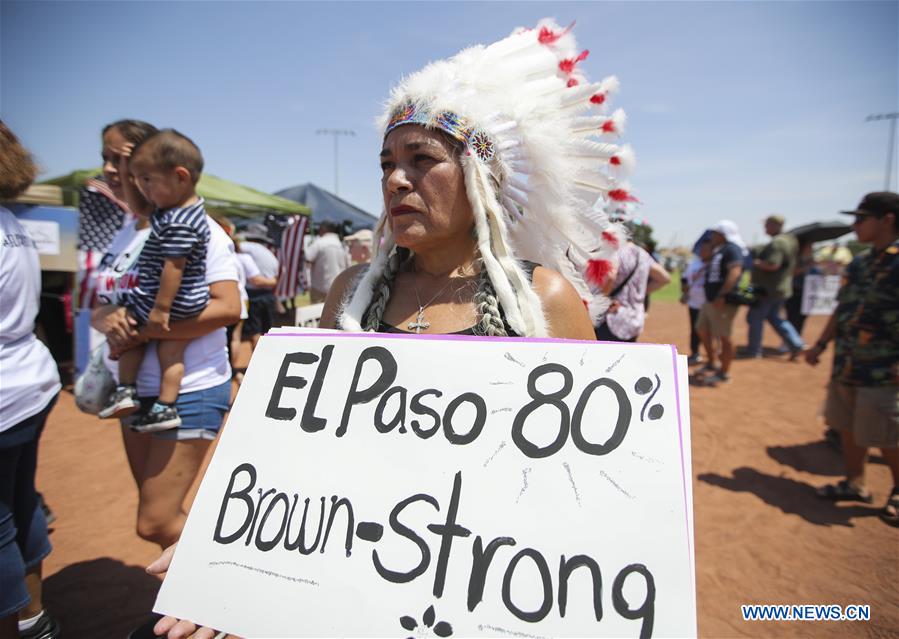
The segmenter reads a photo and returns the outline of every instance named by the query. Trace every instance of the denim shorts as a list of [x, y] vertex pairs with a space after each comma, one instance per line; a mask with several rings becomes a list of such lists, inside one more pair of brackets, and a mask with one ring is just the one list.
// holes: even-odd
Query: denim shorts
[[34, 482], [37, 462], [38, 441], [49, 413], [56, 401], [55, 396], [43, 410], [0, 434], [0, 619], [22, 609], [30, 600], [24, 581], [25, 573], [41, 562], [51, 551], [47, 530], [47, 523], [40, 505]]
[[[230, 380], [217, 386], [203, 390], [179, 394], [175, 404], [182, 422], [181, 426], [173, 429], [151, 433], [154, 438], [172, 440], [185, 440], [196, 439], [213, 440], [221, 428], [224, 418], [230, 407], [231, 385]], [[139, 414], [149, 409], [158, 397], [141, 397]], [[127, 417], [122, 423], [126, 425], [131, 422]]]

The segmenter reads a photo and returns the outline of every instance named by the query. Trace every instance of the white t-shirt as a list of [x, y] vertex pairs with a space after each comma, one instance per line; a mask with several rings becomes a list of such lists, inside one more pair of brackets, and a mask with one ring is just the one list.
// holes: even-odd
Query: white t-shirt
[[706, 300], [704, 287], [706, 267], [706, 263], [699, 257], [694, 257], [685, 269], [682, 276], [687, 281], [687, 303], [690, 309], [700, 309]]
[[277, 278], [279, 273], [279, 265], [277, 257], [267, 248], [264, 245], [250, 241], [245, 241], [241, 243], [241, 252], [250, 255], [255, 262], [261, 274], [267, 278]]
[[34, 336], [35, 319], [38, 313], [41, 289], [41, 270], [35, 243], [24, 228], [8, 209], [0, 206], [0, 432], [5, 431], [40, 412], [61, 389], [57, 368], [48, 348]]
[[344, 270], [350, 266], [351, 261], [347, 250], [336, 233], [327, 233], [310, 243], [305, 253], [305, 258], [310, 264], [311, 288], [317, 291], [328, 292], [335, 278]]
[[[121, 229], [112, 242], [96, 273], [98, 297], [101, 304], [118, 304], [121, 294], [137, 282], [137, 257], [149, 234], [149, 229], [137, 230], [135, 221]], [[225, 329], [221, 328], [189, 341], [184, 353], [184, 375], [181, 385], [181, 393], [192, 392], [214, 387], [230, 380], [231, 372], [227, 354]], [[238, 281], [238, 266], [233, 243], [222, 228], [208, 217], [210, 236], [206, 259], [206, 283], [222, 281]], [[160, 371], [155, 342], [151, 341], [147, 345], [137, 378], [138, 396], [152, 396], [158, 394], [160, 383]], [[114, 376], [118, 376], [117, 363], [108, 358], [108, 347], [104, 347], [104, 360]]]
[[238, 252], [236, 255], [238, 262], [238, 272], [241, 301], [241, 319], [248, 319], [248, 295], [246, 289], [248, 280], [261, 274], [254, 259], [248, 254]]

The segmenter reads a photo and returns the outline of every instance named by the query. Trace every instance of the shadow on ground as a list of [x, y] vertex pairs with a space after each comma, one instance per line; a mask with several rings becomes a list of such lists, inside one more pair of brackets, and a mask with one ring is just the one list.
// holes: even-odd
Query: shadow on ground
[[43, 580], [43, 597], [46, 608], [59, 620], [62, 627], [62, 636], [67, 639], [124, 638], [149, 615], [161, 581], [146, 573], [142, 567], [126, 565], [119, 561], [108, 558], [100, 558], [94, 560], [72, 564]]
[[753, 494], [766, 503], [779, 509], [784, 513], [798, 515], [810, 523], [825, 526], [852, 526], [851, 519], [858, 517], [876, 516], [879, 510], [873, 506], [845, 503], [837, 504], [819, 499], [815, 493], [815, 487], [805, 483], [788, 478], [769, 475], [747, 467], [734, 469], [732, 478], [712, 473], [705, 473], [698, 476], [699, 480], [718, 487], [736, 492], [745, 492]]
[[767, 452], [770, 457], [782, 465], [788, 466], [798, 471], [825, 476], [843, 476], [844, 468], [841, 455], [831, 444], [822, 439], [822, 440], [791, 446], [771, 446], [767, 448]]

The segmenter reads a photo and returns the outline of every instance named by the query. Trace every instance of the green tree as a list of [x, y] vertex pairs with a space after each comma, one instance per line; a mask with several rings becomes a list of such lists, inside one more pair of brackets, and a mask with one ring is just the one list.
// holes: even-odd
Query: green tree
[[654, 253], [658, 244], [652, 235], [653, 229], [649, 224], [642, 223], [644, 224], [634, 224], [632, 232], [632, 241], [639, 246], [643, 248], [650, 253]]

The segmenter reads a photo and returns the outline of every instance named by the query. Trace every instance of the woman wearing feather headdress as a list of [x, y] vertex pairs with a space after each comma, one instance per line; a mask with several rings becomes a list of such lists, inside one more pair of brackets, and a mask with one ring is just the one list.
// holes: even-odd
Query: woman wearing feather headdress
[[322, 327], [386, 332], [451, 333], [497, 336], [543, 336], [594, 340], [592, 318], [602, 313], [607, 300], [594, 294], [608, 285], [624, 230], [610, 222], [605, 210], [633, 199], [618, 179], [633, 163], [630, 149], [601, 141], [622, 131], [624, 113], [605, 114], [609, 95], [618, 87], [614, 77], [591, 85], [577, 66], [588, 54], [578, 50], [571, 32], [545, 20], [535, 29], [521, 29], [495, 44], [468, 48], [450, 59], [433, 63], [405, 79], [393, 92], [383, 119], [384, 142], [380, 154], [384, 211], [377, 227], [372, 264], [348, 269], [333, 285], [323, 313]]

